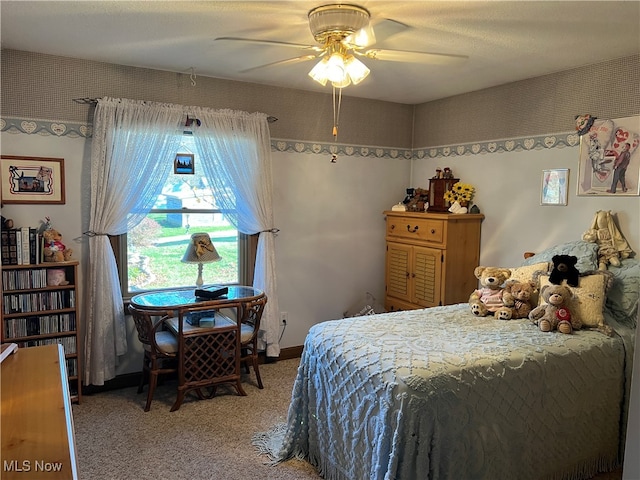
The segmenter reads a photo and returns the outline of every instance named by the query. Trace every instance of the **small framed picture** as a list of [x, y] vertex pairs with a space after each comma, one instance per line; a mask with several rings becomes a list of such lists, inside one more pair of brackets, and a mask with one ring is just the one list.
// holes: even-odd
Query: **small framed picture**
[[64, 159], [60, 158], [16, 156], [2, 155], [0, 159], [0, 187], [2, 204], [65, 204]]
[[569, 169], [551, 169], [547, 170], [543, 170], [542, 178], [541, 199], [541, 205], [546, 206], [566, 206], [568, 201], [568, 191]]
[[195, 154], [177, 153], [174, 162], [174, 174], [195, 174], [194, 155]]

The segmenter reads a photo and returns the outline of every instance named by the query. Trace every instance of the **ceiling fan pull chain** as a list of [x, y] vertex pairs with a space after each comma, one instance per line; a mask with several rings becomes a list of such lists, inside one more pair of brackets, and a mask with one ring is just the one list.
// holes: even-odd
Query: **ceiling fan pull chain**
[[[337, 103], [336, 100], [336, 89], [335, 85], [332, 85], [333, 99], [333, 109], [334, 123], [332, 132], [334, 139], [337, 144], [338, 131], [339, 117], [341, 105], [342, 95], [342, 90], [340, 87]], [[331, 159], [331, 163], [337, 163], [337, 153], [333, 152]]]
[[338, 99], [336, 102], [336, 88], [337, 87], [333, 86], [333, 110], [334, 120], [333, 131], [334, 141], [337, 141], [339, 121], [342, 97], [342, 88], [339, 88]]

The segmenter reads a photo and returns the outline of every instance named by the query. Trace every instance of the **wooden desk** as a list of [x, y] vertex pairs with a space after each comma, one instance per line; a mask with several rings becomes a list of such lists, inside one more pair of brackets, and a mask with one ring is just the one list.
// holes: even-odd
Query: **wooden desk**
[[[154, 292], [134, 296], [131, 300], [132, 308], [157, 311], [159, 315], [167, 315], [171, 317], [164, 321], [178, 339], [178, 394], [171, 411], [179, 409], [188, 390], [195, 390], [199, 397], [203, 399], [202, 388], [212, 387], [212, 396], [220, 383], [231, 383], [240, 395], [246, 395], [241, 385], [240, 360], [241, 355], [240, 340], [240, 326], [243, 320], [250, 315], [251, 306], [256, 300], [263, 299], [266, 303], [266, 297], [263, 292], [252, 287], [242, 286], [230, 286], [227, 295], [214, 299], [199, 299], [195, 297], [193, 288]], [[209, 327], [194, 327], [185, 320], [187, 315], [215, 310], [215, 316], [222, 318], [216, 325]], [[236, 321], [232, 321], [217, 312], [221, 309], [237, 309]]]
[[1, 442], [0, 477], [4, 480], [20, 479], [59, 480], [78, 479], [74, 429], [64, 353], [62, 345], [57, 344], [37, 347], [22, 348], [5, 359], [0, 365], [1, 387]]

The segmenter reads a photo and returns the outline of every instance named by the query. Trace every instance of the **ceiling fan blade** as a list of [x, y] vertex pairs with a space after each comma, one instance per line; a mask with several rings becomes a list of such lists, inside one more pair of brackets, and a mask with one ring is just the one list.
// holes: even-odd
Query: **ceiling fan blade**
[[[394, 36], [405, 31], [412, 29], [412, 27], [401, 22], [390, 19], [384, 19], [374, 22], [372, 26], [375, 32], [376, 43], [381, 43]], [[373, 43], [368, 44], [373, 46]]]
[[259, 69], [279, 65], [283, 65], [302, 62], [312, 60], [318, 58], [318, 55], [311, 54], [298, 57], [282, 60], [261, 65], [242, 70], [240, 73], [245, 73], [253, 71]]
[[409, 63], [423, 63], [449, 65], [453, 65], [465, 62], [469, 57], [464, 55], [424, 52], [399, 50], [379, 49], [370, 49], [364, 52], [353, 52], [371, 59], [386, 61], [391, 61]]
[[341, 43], [345, 44], [348, 48], [364, 48], [376, 44], [376, 39], [375, 32], [370, 24], [344, 38]]
[[257, 45], [268, 46], [279, 46], [304, 50], [322, 51], [322, 48], [316, 46], [301, 44], [287, 42], [267, 40], [254, 39], [235, 37], [218, 37], [213, 41], [232, 42], [239, 42]]

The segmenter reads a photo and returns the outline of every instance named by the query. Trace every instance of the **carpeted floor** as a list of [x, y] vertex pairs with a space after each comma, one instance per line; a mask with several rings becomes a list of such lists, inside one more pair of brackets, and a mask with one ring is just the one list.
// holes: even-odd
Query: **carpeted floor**
[[[175, 399], [176, 381], [168, 381], [158, 387], [149, 413], [143, 411], [147, 390], [137, 395], [136, 387], [84, 396], [82, 404], [73, 406], [80, 479], [85, 480], [244, 480], [252, 478], [267, 480], [316, 480], [321, 478], [312, 466], [305, 462], [293, 460], [274, 466], [268, 465], [268, 458], [259, 455], [251, 442], [254, 433], [267, 431], [274, 425], [285, 421], [299, 359], [292, 359], [260, 366], [264, 387], [263, 391], [257, 388], [254, 375], [243, 375], [243, 387], [249, 396], [239, 397], [232, 388], [220, 387], [216, 398], [198, 401], [195, 396], [190, 394], [177, 412], [169, 411]], [[597, 475], [591, 480], [621, 480], [622, 472]]]
[[250, 478], [288, 480], [320, 479], [319, 475], [308, 463], [294, 460], [273, 466], [267, 464], [268, 458], [258, 454], [251, 441], [255, 433], [269, 430], [274, 424], [285, 421], [299, 358], [266, 364], [260, 367], [264, 390], [257, 389], [254, 375], [243, 375], [243, 387], [248, 395], [244, 397], [238, 396], [232, 388], [220, 387], [214, 399], [200, 400], [190, 394], [177, 412], [169, 411], [175, 399], [176, 382], [168, 380], [157, 388], [150, 412], [143, 411], [147, 390], [138, 395], [136, 387], [84, 396], [81, 404], [73, 406], [80, 479], [85, 480], [152, 480], [245, 480]]

